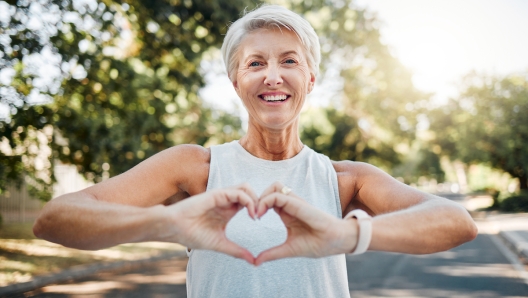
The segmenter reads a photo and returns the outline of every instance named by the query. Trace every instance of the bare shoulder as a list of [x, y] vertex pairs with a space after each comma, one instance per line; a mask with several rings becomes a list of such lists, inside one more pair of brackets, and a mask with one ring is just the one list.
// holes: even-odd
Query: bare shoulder
[[209, 172], [210, 150], [198, 145], [178, 145], [162, 151], [145, 160], [126, 172], [90, 187], [84, 191], [101, 200], [131, 205], [146, 206], [174, 202], [189, 196], [197, 194], [205, 191]]
[[358, 208], [362, 209], [373, 215], [384, 213], [402, 208], [402, 206], [407, 206], [420, 202], [423, 198], [423, 194], [416, 190], [398, 181], [382, 170], [375, 166], [364, 162], [340, 161], [333, 161], [333, 165], [338, 177], [339, 190], [343, 213], [345, 214], [350, 210]]
[[342, 161], [331, 161], [337, 175], [341, 207], [344, 216], [351, 209], [361, 208], [362, 207], [357, 205], [357, 200], [355, 200], [361, 187], [361, 183], [359, 178], [362, 174], [361, 173], [365, 172], [365, 167], [369, 167], [370, 165], [364, 163], [346, 160]]
[[346, 160], [342, 161], [332, 161], [334, 168], [338, 174], [349, 175], [360, 175], [372, 173], [379, 173], [383, 171], [376, 167], [370, 164], [363, 162], [357, 162]]
[[370, 164], [362, 162], [357, 162], [346, 160], [342, 161], [332, 161], [333, 166], [337, 174], [339, 183], [345, 185], [349, 187], [353, 185], [355, 187], [359, 187], [365, 179], [371, 178], [378, 175], [387, 176], [389, 175], [378, 168]]
[[171, 147], [156, 154], [139, 164], [130, 171], [147, 170], [145, 169], [160, 170], [164, 170], [169, 173], [174, 173], [173, 177], [179, 185], [185, 177], [195, 179], [208, 172], [210, 161], [210, 150], [198, 145], [184, 144]]
[[167, 150], [169, 155], [168, 160], [170, 160], [174, 168], [180, 172], [175, 176], [178, 180], [179, 188], [191, 195], [199, 194], [205, 191], [207, 185], [211, 156], [210, 149], [197, 145], [186, 144], [175, 146]]
[[[210, 149], [203, 147], [199, 145], [188, 144], [184, 144], [171, 147], [157, 154], [163, 159], [168, 158], [166, 161], [172, 162], [180, 164], [192, 164], [198, 166], [204, 166], [209, 165], [211, 156]], [[152, 156], [155, 157], [156, 155]]]

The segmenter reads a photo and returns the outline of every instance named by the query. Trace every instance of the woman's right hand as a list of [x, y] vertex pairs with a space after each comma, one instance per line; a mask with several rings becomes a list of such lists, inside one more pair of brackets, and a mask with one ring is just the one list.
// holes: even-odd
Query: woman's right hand
[[251, 218], [255, 218], [255, 207], [258, 201], [257, 197], [248, 184], [243, 184], [238, 186], [234, 187], [209, 191], [189, 198], [168, 207], [164, 207], [168, 214], [172, 224], [172, 229], [168, 229], [163, 232], [160, 240], [176, 242], [193, 249], [201, 249], [212, 250], [230, 255], [234, 257], [244, 259], [250, 264], [254, 264], [255, 258], [247, 249], [241, 247], [228, 239], [225, 234], [225, 229], [227, 224], [234, 215], [241, 209], [246, 207]]

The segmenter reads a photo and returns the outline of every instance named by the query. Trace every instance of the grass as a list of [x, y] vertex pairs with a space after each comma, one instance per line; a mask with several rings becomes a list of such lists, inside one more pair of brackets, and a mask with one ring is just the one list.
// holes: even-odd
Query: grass
[[15, 224], [10, 224], [4, 223], [0, 228], [0, 287], [15, 283], [29, 281], [33, 276], [60, 271], [73, 266], [90, 264], [100, 262], [106, 262], [126, 260], [133, 260], [145, 258], [162, 253], [171, 251], [184, 249], [182, 246], [175, 244], [155, 242], [150, 242], [131, 244], [125, 244], [102, 250], [94, 251], [85, 251], [68, 248], [44, 240], [38, 239], [33, 235], [31, 223]]

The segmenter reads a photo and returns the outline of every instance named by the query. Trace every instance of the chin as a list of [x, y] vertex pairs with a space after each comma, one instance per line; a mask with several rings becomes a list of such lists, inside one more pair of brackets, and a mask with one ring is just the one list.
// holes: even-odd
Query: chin
[[262, 124], [266, 127], [270, 129], [278, 130], [283, 129], [291, 125], [292, 125], [293, 121], [290, 119], [271, 117], [262, 121]]

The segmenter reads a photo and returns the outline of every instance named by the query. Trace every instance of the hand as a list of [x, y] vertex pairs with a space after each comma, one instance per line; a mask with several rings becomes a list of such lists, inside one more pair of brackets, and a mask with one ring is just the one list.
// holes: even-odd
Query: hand
[[175, 204], [169, 207], [174, 209], [171, 213], [171, 218], [176, 229], [175, 233], [177, 238], [175, 241], [194, 249], [203, 249], [212, 250], [227, 254], [237, 258], [241, 258], [253, 265], [255, 260], [252, 254], [246, 249], [239, 246], [228, 239], [225, 234], [225, 228], [230, 219], [241, 209], [246, 207], [251, 218], [255, 218], [255, 207], [258, 200], [256, 196], [247, 183], [235, 187], [210, 191], [192, 197]]
[[286, 227], [288, 233], [287, 240], [283, 244], [269, 249], [259, 254], [256, 259], [255, 264], [257, 266], [267, 261], [290, 257], [320, 257], [337, 254], [351, 252], [357, 244], [358, 232], [359, 227], [356, 220], [345, 220], [337, 218], [316, 208], [294, 194], [290, 192], [287, 196], [281, 192], [284, 186], [281, 182], [276, 182], [264, 191], [258, 204], [256, 214], [257, 218], [262, 217], [271, 207], [279, 215]]

